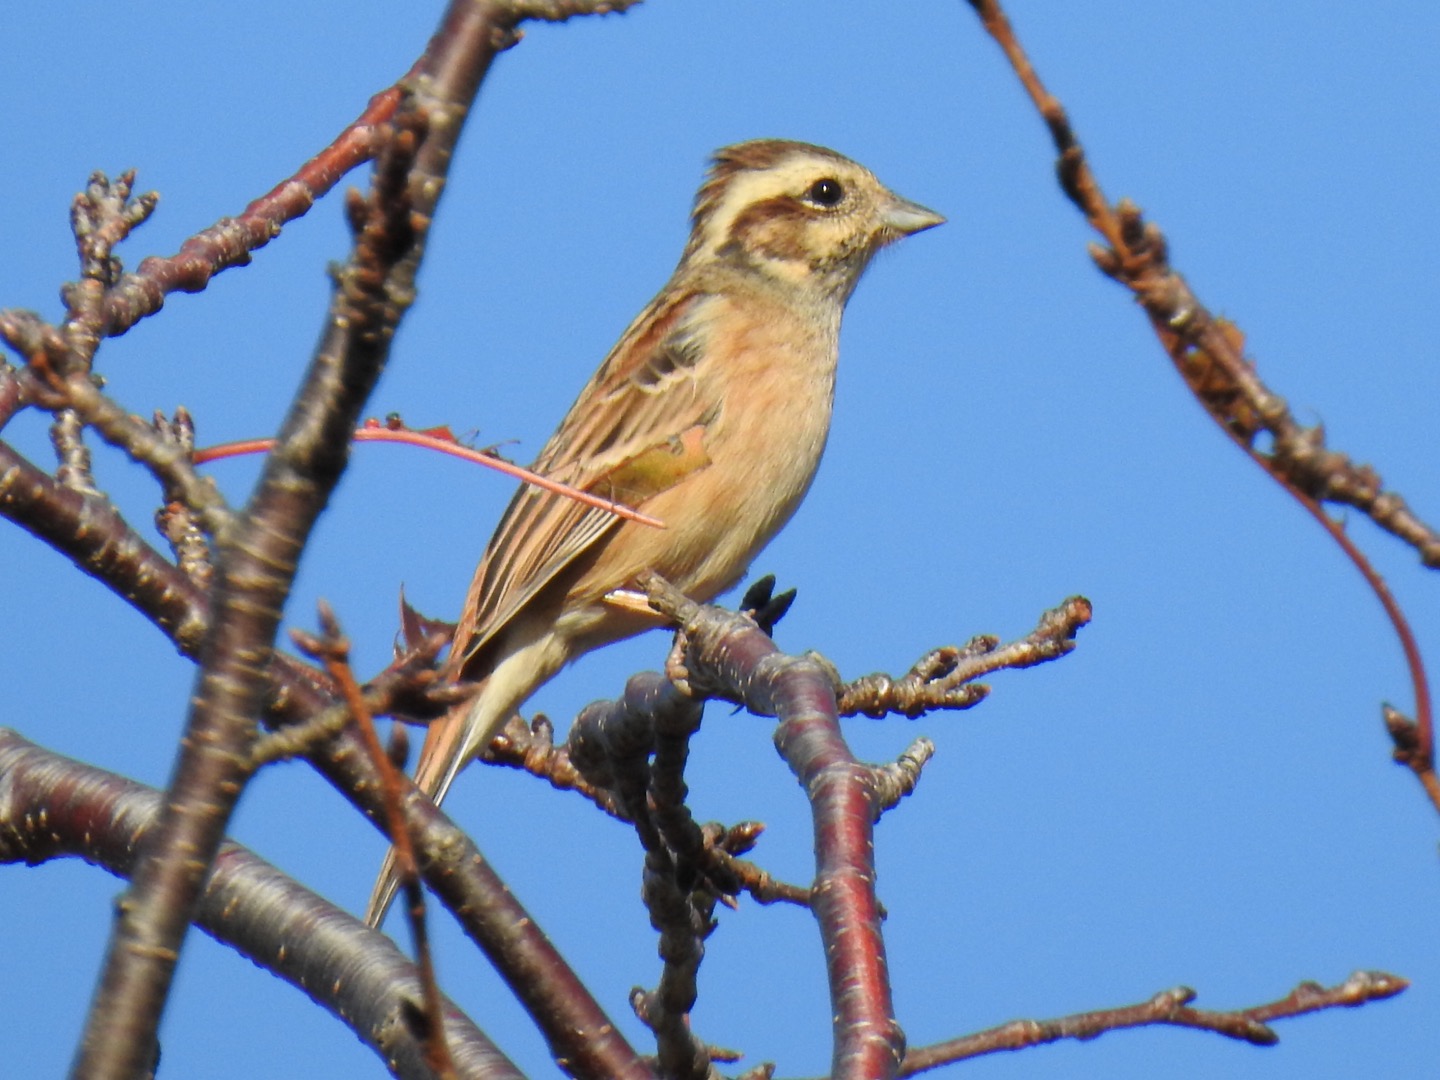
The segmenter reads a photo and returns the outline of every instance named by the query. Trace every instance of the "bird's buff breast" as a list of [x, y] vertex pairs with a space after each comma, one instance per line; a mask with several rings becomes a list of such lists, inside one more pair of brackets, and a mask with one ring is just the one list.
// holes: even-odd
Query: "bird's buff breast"
[[[644, 511], [667, 523], [664, 532], [631, 523], [622, 524], [587, 578], [599, 581], [631, 580], [646, 568], [655, 570], [693, 598], [706, 601], [738, 582], [759, 552], [791, 517], [814, 479], [828, 433], [834, 389], [835, 345], [832, 334], [783, 334], [784, 328], [762, 324], [732, 338], [738, 347], [707, 371], [719, 385], [695, 385], [694, 391], [720, 403], [718, 411], [704, 431], [702, 446], [709, 463], [644, 504]], [[625, 560], [623, 567], [611, 561], [616, 555]]]

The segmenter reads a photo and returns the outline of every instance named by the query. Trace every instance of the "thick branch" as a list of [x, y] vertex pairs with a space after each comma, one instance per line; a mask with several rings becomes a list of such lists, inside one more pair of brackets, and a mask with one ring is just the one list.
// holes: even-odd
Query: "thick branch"
[[[218, 544], [216, 601], [190, 718], [161, 818], [148, 835], [127, 899], [122, 905], [74, 1070], [75, 1077], [124, 1078], [140, 1075], [152, 1058], [155, 1035], [182, 940], [194, 913], [206, 873], [221, 844], [234, 802], [248, 775], [249, 751], [266, 684], [266, 663], [301, 550], [344, 467], [348, 437], [386, 359], [395, 325], [411, 301], [423, 241], [466, 111], [499, 45], [493, 9], [456, 1], [420, 66], [406, 120], [393, 123], [370, 201], [351, 217], [360, 226], [352, 261], [340, 272], [331, 314], [322, 342], [246, 512]], [[417, 149], [420, 131], [434, 134]]]
[[[516, 903], [465, 834], [411, 787], [405, 804], [408, 826], [422, 842], [423, 869], [438, 893], [533, 1012], [555, 1055], [576, 1077], [618, 1077], [647, 1080], [653, 1075], [560, 957], [533, 918]], [[155, 622], [187, 656], [195, 656], [209, 618], [208, 599], [176, 568], [140, 539], [110, 506], [67, 490], [0, 442], [0, 510], [49, 543]], [[312, 732], [303, 741], [320, 771], [373, 820], [384, 818], [380, 783], [355, 734], [344, 730], [318, 749]], [[334, 705], [319, 691], [313, 675], [292, 659], [278, 652], [271, 657], [266, 693], [275, 723], [304, 725]]]
[[654, 606], [678, 624], [685, 636], [684, 672], [695, 690], [740, 703], [753, 713], [778, 717], [775, 744], [810, 798], [818, 868], [811, 897], [827, 960], [834, 1033], [832, 1078], [875, 1080], [896, 1075], [904, 1050], [904, 1036], [894, 1016], [874, 882], [872, 827], [880, 802], [874, 771], [853, 757], [840, 732], [832, 674], [816, 660], [784, 656], [756, 623], [739, 614], [693, 604], [653, 574], [644, 582]]
[[202, 596], [163, 556], [133, 531], [109, 501], [68, 489], [21, 456], [7, 444], [0, 442], [0, 514], [71, 559], [80, 570], [104, 583], [168, 634], [186, 655], [195, 655], [208, 623]]
[[[421, 993], [415, 970], [389, 939], [370, 931], [363, 923], [300, 886], [241, 846], [226, 842], [206, 883], [195, 921], [204, 931], [296, 987], [347, 1025], [380, 1055], [395, 1075], [410, 1080], [432, 1080], [416, 1032], [401, 1019], [414, 1012]], [[10, 824], [0, 832], [0, 862], [36, 863], [59, 857], [77, 856], [123, 878], [131, 873], [142, 834], [155, 823], [162, 800], [158, 792], [35, 746], [9, 730], [0, 729], [0, 772], [7, 780], [0, 792], [0, 820]], [[460, 1076], [492, 1080], [521, 1077], [513, 1064], [451, 1003], [444, 1008], [446, 1036]]]
[[[407, 784], [401, 804], [425, 881], [493, 965], [535, 1021], [562, 1070], [582, 1080], [654, 1080], [655, 1072], [630, 1046], [526, 909], [519, 903], [469, 837], [412, 784]], [[380, 779], [355, 734], [346, 731], [312, 760], [318, 770], [347, 798], [373, 820], [382, 820], [385, 812]]]

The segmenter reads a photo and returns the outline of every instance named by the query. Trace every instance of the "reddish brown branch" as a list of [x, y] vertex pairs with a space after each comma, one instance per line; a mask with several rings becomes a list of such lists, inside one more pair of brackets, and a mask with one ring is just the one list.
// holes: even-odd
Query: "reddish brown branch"
[[1028, 667], [1058, 658], [1073, 650], [1079, 629], [1089, 622], [1093, 614], [1089, 601], [1077, 595], [1044, 614], [1034, 632], [1002, 647], [994, 635], [977, 636], [961, 648], [949, 647], [933, 650], [920, 659], [905, 676], [897, 680], [879, 673], [859, 678], [839, 689], [838, 706], [842, 716], [861, 714], [877, 718], [896, 712], [911, 718], [936, 710], [969, 709], [990, 693], [987, 686], [974, 684], [974, 680], [1002, 669]]
[[[577, 979], [531, 915], [517, 903], [468, 837], [425, 798], [408, 785], [405, 808], [411, 831], [421, 840], [427, 879], [530, 1010], [556, 1057], [576, 1077], [651, 1080], [652, 1072]], [[67, 490], [0, 442], [0, 511], [64, 554], [155, 622], [187, 656], [196, 657], [209, 616], [209, 597], [138, 537], [109, 505]], [[270, 747], [277, 753], [311, 752], [317, 769], [363, 812], [378, 819], [386, 812], [378, 793], [382, 783], [355, 735], [336, 726], [323, 746], [318, 746], [313, 721], [332, 706], [318, 673], [279, 653], [272, 657], [267, 673], [266, 695], [273, 722], [301, 726], [298, 745], [277, 733]], [[370, 708], [414, 707], [399, 687], [386, 686], [387, 671], [366, 690], [379, 696]], [[404, 1028], [408, 1010], [398, 1007], [376, 1026], [391, 1033]], [[406, 686], [414, 686], [414, 676], [402, 669], [396, 676]], [[332, 707], [337, 721], [346, 717], [344, 707]], [[442, 690], [422, 687], [428, 695]]]
[[[1042, 85], [997, 0], [969, 0], [988, 32], [1004, 52], [1048, 128], [1059, 156], [1058, 171], [1062, 189], [1106, 242], [1091, 252], [1102, 272], [1134, 292], [1163, 347], [1206, 412], [1242, 450], [1306, 508], [1338, 542], [1383, 606], [1403, 649], [1416, 701], [1414, 732], [1404, 761], [1417, 774], [1432, 801], [1440, 809], [1440, 785], [1435, 778], [1433, 723], [1428, 681], [1414, 636], [1394, 598], [1369, 563], [1318, 505], [1334, 501], [1357, 508], [1379, 526], [1414, 547], [1427, 567], [1440, 569], [1440, 535], [1417, 517], [1397, 493], [1386, 491], [1377, 472], [1325, 447], [1323, 430], [1300, 425], [1284, 401], [1261, 381], [1253, 363], [1245, 355], [1243, 334], [1233, 323], [1214, 317], [1169, 263], [1166, 239], [1156, 224], [1145, 222], [1138, 208], [1124, 199], [1113, 207], [1102, 192], [1061, 103]], [[1272, 444], [1268, 454], [1257, 448], [1257, 438], [1268, 433]]]
[[734, 881], [736, 891], [743, 890], [760, 904], [788, 903], [807, 908], [811, 906], [812, 897], [810, 888], [796, 885], [775, 878], [752, 862], [735, 857], [748, 851], [753, 847], [764, 827], [760, 822], [744, 822], [711, 836], [713, 826], [706, 826], [707, 863], [713, 864], [729, 879]]
[[457, 0], [421, 63], [408, 106], [388, 127], [370, 199], [351, 201], [356, 240], [351, 260], [340, 272], [327, 328], [246, 512], [219, 543], [212, 619], [187, 727], [161, 817], [147, 838], [126, 900], [121, 906], [74, 1070], [81, 1077], [135, 1076], [153, 1056], [156, 1033], [182, 941], [195, 910], [206, 873], [223, 839], [235, 802], [249, 774], [249, 752], [267, 683], [267, 664], [283, 605], [308, 536], [344, 468], [349, 434], [386, 361], [395, 326], [410, 303], [423, 242], [465, 114], [499, 45], [493, 10]]
[[251, 202], [237, 217], [226, 217], [184, 242], [176, 254], [164, 258], [153, 256], [142, 261], [135, 272], [123, 276], [107, 294], [103, 309], [105, 335], [121, 335], [138, 321], [160, 310], [169, 292], [201, 292], [217, 272], [249, 263], [251, 253], [277, 237], [285, 224], [307, 213], [317, 200], [329, 192], [346, 173], [373, 157], [376, 131], [393, 117], [402, 96], [402, 88], [420, 69], [423, 59], [399, 83], [373, 96], [366, 109], [327, 146], [269, 192]]
[[991, 1053], [1021, 1049], [1065, 1039], [1089, 1040], [1111, 1031], [1162, 1024], [1208, 1031], [1259, 1046], [1268, 1046], [1280, 1041], [1267, 1022], [1336, 1007], [1355, 1007], [1396, 995], [1408, 987], [1408, 981], [1381, 972], [1357, 972], [1343, 983], [1329, 989], [1312, 982], [1303, 983], [1284, 998], [1268, 1004], [1226, 1013], [1188, 1007], [1197, 994], [1185, 986], [1162, 992], [1147, 1001], [1132, 1006], [1082, 1013], [1047, 1021], [1020, 1020], [964, 1037], [907, 1051], [900, 1075], [911, 1076], [940, 1066]]
[[321, 637], [296, 632], [292, 635], [298, 646], [311, 657], [322, 662], [337, 687], [348, 714], [374, 768], [382, 778], [382, 795], [386, 809], [387, 833], [395, 850], [416, 954], [416, 963], [424, 1004], [422, 1031], [426, 1063], [443, 1080], [455, 1080], [455, 1066], [444, 1036], [443, 1006], [430, 950], [423, 889], [420, 884], [414, 848], [400, 808], [402, 785], [398, 769], [394, 766], [378, 740], [371, 711], [349, 664], [350, 647], [330, 606], [322, 601], [319, 608]]
[[[587, 1080], [654, 1080], [654, 1070], [634, 1050], [558, 952], [534, 917], [519, 903], [470, 838], [444, 815], [425, 794], [407, 783], [402, 805], [426, 882], [508, 984], [546, 1039], [553, 1055], [569, 1075]], [[316, 767], [344, 796], [370, 816], [379, 819], [385, 812], [379, 795], [380, 781], [356, 737], [346, 731], [313, 760]]]
[[[434, 1075], [411, 1028], [395, 1019], [405, 1015], [421, 992], [414, 968], [390, 942], [235, 843], [226, 842], [207, 881], [195, 922], [208, 934], [290, 983], [345, 1023], [406, 1080], [427, 1080]], [[0, 862], [36, 863], [74, 855], [123, 878], [132, 872], [141, 835], [156, 822], [161, 793], [33, 745], [10, 730], [0, 729], [0, 820], [10, 824], [0, 831]], [[453, 1003], [442, 1002], [445, 1034], [462, 1077], [518, 1080], [520, 1073]]]
[[185, 580], [163, 556], [136, 534], [108, 501], [66, 488], [0, 441], [0, 514], [72, 560], [80, 570], [110, 586], [121, 598], [157, 624], [188, 656], [196, 654], [208, 623], [204, 601], [191, 582]]
[[755, 714], [777, 716], [775, 743], [811, 802], [817, 869], [811, 897], [826, 956], [833, 1018], [834, 1045], [831, 1076], [838, 1080], [882, 1080], [897, 1073], [905, 1041], [894, 1015], [874, 883], [872, 825], [880, 802], [873, 771], [853, 757], [841, 736], [831, 671], [813, 659], [783, 656], [762, 629], [743, 615], [694, 604], [653, 574], [642, 580], [653, 606], [677, 624], [684, 633], [684, 667], [689, 684], [699, 692], [740, 703]]
[[[418, 431], [396, 426], [392, 421], [382, 425], [371, 419], [352, 434], [353, 442], [384, 442], [411, 445], [444, 453], [491, 469], [539, 488], [559, 494], [578, 502], [604, 510], [618, 517], [658, 528], [664, 528], [664, 522], [619, 503], [554, 480], [502, 458], [489, 449], [478, 450], [464, 445], [447, 432]], [[233, 442], [203, 449], [194, 455], [197, 464], [243, 455], [268, 452], [274, 445], [274, 439], [263, 438]]]

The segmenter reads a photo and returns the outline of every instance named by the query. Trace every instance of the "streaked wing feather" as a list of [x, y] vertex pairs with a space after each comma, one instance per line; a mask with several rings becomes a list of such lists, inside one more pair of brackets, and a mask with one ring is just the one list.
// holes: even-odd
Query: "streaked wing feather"
[[[542, 450], [534, 465], [535, 470], [571, 485], [611, 497], [607, 477], [621, 465], [677, 438], [714, 415], [715, 403], [703, 400], [691, 376], [702, 350], [696, 315], [709, 296], [666, 288], [631, 324]], [[457, 633], [452, 662], [463, 666], [547, 584], [621, 523], [613, 515], [546, 491], [524, 487], [512, 499], [475, 574]], [[676, 384], [691, 380], [691, 394]]]

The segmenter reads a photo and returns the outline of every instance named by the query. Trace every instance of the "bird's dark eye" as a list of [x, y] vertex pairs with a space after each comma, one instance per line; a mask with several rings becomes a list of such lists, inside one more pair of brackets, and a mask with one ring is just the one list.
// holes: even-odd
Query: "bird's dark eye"
[[814, 182], [806, 193], [806, 198], [811, 202], [820, 206], [829, 207], [835, 206], [844, 198], [844, 190], [840, 182], [832, 178], [824, 178]]

